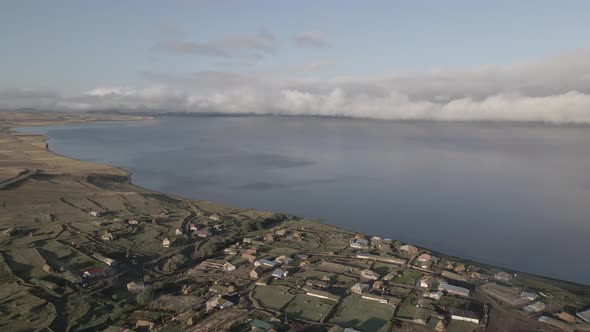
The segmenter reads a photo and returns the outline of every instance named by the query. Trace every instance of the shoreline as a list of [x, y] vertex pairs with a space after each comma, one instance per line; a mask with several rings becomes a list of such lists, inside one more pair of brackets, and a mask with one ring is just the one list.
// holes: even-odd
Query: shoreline
[[[282, 213], [281, 211], [265, 210], [228, 205], [223, 202], [215, 202], [204, 199], [198, 199], [188, 198], [171, 193], [164, 192], [144, 187], [137, 184], [132, 181], [132, 172], [124, 168], [113, 165], [86, 161], [57, 153], [50, 148], [48, 142], [51, 138], [42, 134], [27, 133], [15, 130], [18, 129], [24, 129], [28, 127], [32, 128], [42, 126], [61, 126], [85, 124], [91, 124], [99, 122], [130, 121], [147, 121], [155, 119], [149, 117], [133, 120], [99, 120], [84, 122], [67, 122], [51, 124], [31, 125], [13, 127], [9, 127], [7, 131], [20, 135], [36, 136], [42, 138], [40, 141], [45, 143], [47, 151], [54, 155], [81, 163], [88, 163], [99, 166], [111, 168], [125, 174], [126, 182], [130, 185], [144, 192], [148, 192], [177, 199], [200, 202], [207, 202], [231, 208], [248, 211], [253, 211], [277, 213]], [[584, 284], [579, 282], [562, 279], [526, 272], [496, 264], [485, 263], [476, 259], [472, 259], [464, 258], [460, 255], [451, 255], [417, 244], [413, 244], [422, 249], [427, 250], [440, 256], [449, 257], [464, 262], [495, 269], [499, 269], [517, 274], [525, 274], [529, 276], [535, 277], [562, 283], [566, 283], [577, 286], [586, 287], [590, 286], [590, 284]], [[309, 219], [320, 223], [326, 225], [349, 232], [358, 233], [357, 231], [346, 228], [321, 221], [321, 219], [313, 218]]]

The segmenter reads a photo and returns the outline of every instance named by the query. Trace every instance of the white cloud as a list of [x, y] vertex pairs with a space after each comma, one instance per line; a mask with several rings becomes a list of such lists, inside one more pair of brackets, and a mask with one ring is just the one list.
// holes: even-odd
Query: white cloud
[[168, 54], [174, 54], [197, 55], [210, 57], [231, 58], [252, 58], [254, 59], [261, 58], [265, 55], [273, 53], [277, 49], [277, 44], [273, 35], [268, 31], [261, 29], [256, 34], [230, 36], [215, 40], [203, 42], [192, 42], [180, 40], [173, 36], [162, 40], [156, 43], [152, 48], [152, 50]]
[[124, 87], [104, 87], [91, 90], [77, 97], [64, 98], [52, 93], [14, 91], [0, 93], [0, 106], [28, 105], [41, 108], [145, 110], [162, 111], [257, 113], [340, 116], [387, 119], [413, 119], [475, 121], [537, 121], [553, 123], [579, 123], [590, 124], [590, 82], [587, 77], [590, 70], [590, 49], [582, 49], [552, 57], [506, 66], [483, 66], [475, 68], [399, 73], [377, 77], [345, 77], [329, 79], [304, 79], [272, 74], [253, 76], [222, 72], [208, 71], [182, 75], [174, 75], [146, 72], [141, 74], [150, 88]]
[[295, 44], [301, 47], [316, 48], [323, 48], [328, 46], [328, 43], [324, 36], [322, 32], [318, 31], [305, 31], [295, 36]]

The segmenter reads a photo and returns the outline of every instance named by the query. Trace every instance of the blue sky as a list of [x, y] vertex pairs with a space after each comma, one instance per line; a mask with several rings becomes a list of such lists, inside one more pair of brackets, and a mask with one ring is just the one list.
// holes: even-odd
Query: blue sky
[[[77, 96], [98, 87], [129, 87], [145, 89], [154, 86], [153, 80], [146, 78], [146, 73], [179, 76], [208, 71], [247, 75], [251, 77], [278, 77], [296, 79], [332, 80], [339, 77], [373, 77], [382, 75], [439, 70], [461, 70], [489, 65], [507, 66], [590, 47], [590, 1], [440, 1], [311, 1], [307, 2], [259, 1], [23, 1], [4, 1], [0, 6], [0, 37], [3, 46], [0, 55], [0, 89], [33, 89], [54, 91], [60, 98]], [[307, 42], [297, 43], [297, 36], [306, 38]]]

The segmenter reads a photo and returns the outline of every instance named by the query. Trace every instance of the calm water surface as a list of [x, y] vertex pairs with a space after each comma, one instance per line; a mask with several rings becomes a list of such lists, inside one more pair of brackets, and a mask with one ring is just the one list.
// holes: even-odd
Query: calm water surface
[[590, 284], [590, 266], [587, 255], [590, 251], [590, 128], [576, 128], [526, 125], [497, 125], [442, 123], [414, 123], [336, 119], [260, 117], [256, 118], [169, 118], [140, 122], [121, 122], [29, 128], [24, 131], [47, 134], [50, 148], [58, 153], [85, 160], [114, 165], [130, 170], [133, 174], [133, 182], [147, 188], [197, 199], [205, 199], [242, 207], [288, 212], [301, 216], [314, 217], [345, 228], [397, 239], [462, 257], [548, 276]]

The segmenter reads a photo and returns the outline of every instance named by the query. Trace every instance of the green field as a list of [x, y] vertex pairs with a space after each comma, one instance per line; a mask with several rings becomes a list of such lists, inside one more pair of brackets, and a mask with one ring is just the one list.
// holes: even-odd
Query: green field
[[348, 327], [364, 331], [388, 331], [393, 311], [393, 307], [389, 305], [367, 300], [363, 300], [359, 295], [352, 294], [345, 297], [341, 304], [340, 303], [335, 313], [330, 322], [344, 327]]
[[253, 292], [253, 298], [257, 300], [261, 305], [267, 308], [278, 310], [285, 306], [289, 302], [294, 298], [294, 295], [287, 293], [288, 288], [277, 286], [256, 286]]
[[315, 321], [320, 321], [328, 314], [331, 309], [334, 302], [333, 301], [325, 300], [306, 295], [300, 294], [295, 297], [284, 309], [284, 310], [289, 316], [306, 320]]

